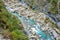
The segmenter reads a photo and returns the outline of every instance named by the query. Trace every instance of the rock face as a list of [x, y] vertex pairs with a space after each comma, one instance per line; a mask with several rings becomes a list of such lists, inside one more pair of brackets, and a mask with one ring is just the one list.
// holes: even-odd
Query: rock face
[[32, 10], [42, 11], [42, 10], [45, 6], [46, 4], [47, 6], [48, 1], [46, 0], [37, 0], [39, 1], [35, 0], [23, 0], [23, 2], [27, 4], [29, 7], [30, 5], [30, 8], [34, 9]]
[[[56, 25], [51, 22], [49, 18], [50, 17], [48, 17], [43, 13], [34, 11], [24, 4], [20, 5], [22, 4], [18, 2], [20, 1], [18, 1], [14, 3], [15, 2], [11, 3], [10, 1], [10, 3], [6, 3], [6, 0], [5, 2], [7, 7], [7, 4], [10, 6], [11, 4], [11, 7], [10, 8], [14, 10], [16, 12], [20, 14], [18, 15], [20, 15], [27, 18], [34, 20], [40, 24], [41, 22], [42, 24], [42, 30], [46, 30], [45, 31], [50, 29], [54, 29], [55, 26], [56, 28]], [[31, 1], [32, 0], [30, 0], [30, 1]], [[12, 4], [13, 4], [13, 5], [12, 6]], [[19, 5], [18, 6], [18, 4], [19, 4]], [[59, 25], [59, 24], [58, 23], [58, 25]]]
[[0, 35], [0, 39], [2, 39], [3, 38], [1, 34]]
[[[16, 0], [12, 3], [10, 1], [7, 4], [6, 1], [4, 1], [6, 4], [5, 5], [8, 5], [11, 6], [11, 9], [13, 9], [16, 12], [20, 13], [20, 15], [24, 16], [24, 17], [27, 17], [36, 21], [36, 22], [41, 23], [45, 26], [46, 24], [48, 24], [48, 26], [51, 26], [52, 27], [52, 23], [50, 20], [44, 13], [41, 13], [41, 12], [39, 13], [39, 12], [36, 12], [31, 9], [27, 6], [25, 4], [21, 5], [21, 3], [19, 1]], [[30, 0], [31, 2], [32, 0]], [[14, 4], [12, 5], [12, 4]], [[24, 1], [24, 0], [23, 0]], [[28, 0], [27, 1], [28, 1]], [[40, 1], [40, 0], [39, 0]], [[36, 1], [37, 2], [37, 1]], [[19, 5], [18, 5], [19, 4]]]
[[60, 22], [57, 22], [58, 27], [60, 28]]
[[56, 16], [60, 21], [60, 14], [57, 14]]

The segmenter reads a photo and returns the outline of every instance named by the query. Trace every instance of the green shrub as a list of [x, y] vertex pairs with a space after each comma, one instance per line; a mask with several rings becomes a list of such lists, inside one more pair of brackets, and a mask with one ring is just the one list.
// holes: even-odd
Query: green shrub
[[12, 38], [12, 40], [28, 40], [28, 37], [20, 30], [15, 30], [11, 32]]
[[[15, 16], [11, 14], [6, 9], [4, 5], [3, 2], [0, 2], [0, 10], [2, 11], [0, 12], [0, 27], [2, 27], [3, 28], [4, 27], [5, 28], [6, 27], [5, 31], [2, 31], [3, 32], [3, 36], [7, 38], [10, 38], [11, 40], [28, 40], [28, 37], [24, 34], [24, 32], [21, 31], [24, 30], [23, 26], [22, 25], [21, 23], [20, 20], [18, 20], [18, 18]], [[1, 22], [2, 20], [3, 22]], [[19, 25], [20, 23], [21, 25]], [[3, 25], [3, 26], [1, 26], [1, 25]], [[2, 24], [2, 23], [4, 23]], [[4, 22], [5, 22], [5, 23]], [[4, 24], [4, 25], [3, 25]]]

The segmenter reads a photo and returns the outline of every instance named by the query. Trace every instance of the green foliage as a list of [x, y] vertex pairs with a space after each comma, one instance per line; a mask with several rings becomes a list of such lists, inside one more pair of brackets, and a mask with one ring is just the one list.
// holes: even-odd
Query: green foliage
[[[3, 32], [3, 36], [6, 38], [10, 38], [12, 40], [28, 40], [28, 37], [24, 34], [25, 33], [21, 31], [24, 30], [22, 25], [20, 21], [21, 20], [17, 20], [19, 19], [15, 16], [9, 13], [6, 9], [3, 3], [4, 2], [0, 2], [0, 28], [1, 26], [4, 30], [5, 27], [5, 30], [1, 32]], [[2, 27], [2, 25], [3, 25], [3, 26]]]
[[58, 0], [52, 0], [51, 5], [52, 3], [52, 7], [50, 8], [50, 12], [54, 14], [58, 14], [58, 9], [57, 4]]
[[12, 40], [28, 40], [28, 37], [20, 30], [15, 30], [11, 32], [12, 38]]

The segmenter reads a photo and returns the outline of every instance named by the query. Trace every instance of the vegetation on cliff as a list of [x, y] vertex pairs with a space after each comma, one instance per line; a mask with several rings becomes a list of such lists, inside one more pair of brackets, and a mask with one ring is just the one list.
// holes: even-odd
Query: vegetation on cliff
[[9, 13], [6, 9], [2, 1], [0, 1], [0, 28], [4, 29], [3, 30], [3, 31], [0, 29], [1, 30], [4, 37], [4, 38], [8, 38], [12, 40], [28, 40], [28, 38], [26, 34], [24, 34], [23, 30], [24, 32], [24, 29], [20, 21], [21, 20], [17, 20], [19, 19], [15, 16]]
[[50, 9], [49, 8], [49, 12], [51, 12], [53, 14], [57, 14], [58, 12], [57, 4], [58, 0], [44, 0], [46, 1], [42, 0], [37, 0], [39, 1], [35, 0], [25, 0], [25, 3], [29, 6], [31, 7], [29, 8], [33, 8], [31, 9], [38, 11], [36, 10], [41, 11], [40, 9], [44, 8], [46, 5], [50, 3], [52, 5]]

